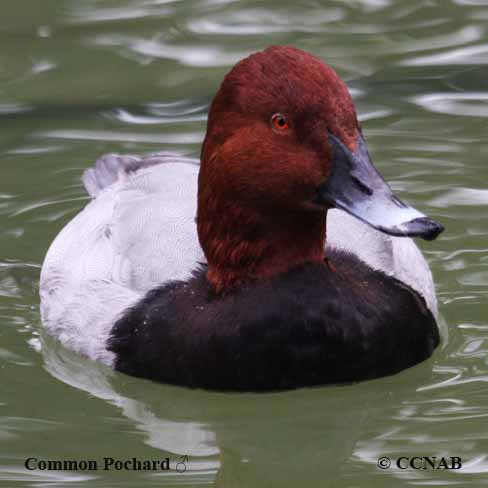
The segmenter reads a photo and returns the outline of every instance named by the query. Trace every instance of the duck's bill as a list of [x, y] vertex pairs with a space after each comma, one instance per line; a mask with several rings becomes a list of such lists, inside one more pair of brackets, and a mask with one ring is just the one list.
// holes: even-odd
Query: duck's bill
[[421, 237], [427, 240], [433, 240], [444, 230], [443, 226], [420, 212], [404, 203], [392, 193], [391, 189], [373, 165], [363, 138], [359, 137], [356, 152], [352, 152], [335, 136], [329, 133], [329, 141], [332, 148], [333, 157], [331, 174], [325, 183], [319, 187], [317, 197], [319, 201], [327, 205], [341, 209], [379, 230], [390, 235], [399, 236]]

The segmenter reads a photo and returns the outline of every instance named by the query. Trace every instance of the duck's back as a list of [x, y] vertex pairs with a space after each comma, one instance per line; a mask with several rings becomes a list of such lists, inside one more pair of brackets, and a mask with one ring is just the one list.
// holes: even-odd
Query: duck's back
[[194, 219], [196, 208], [196, 190], [198, 167], [193, 160], [164, 154], [143, 159], [120, 157], [113, 155], [106, 156], [85, 172], [83, 179], [86, 189], [94, 199], [63, 228], [51, 245], [42, 266], [40, 286], [42, 320], [49, 332], [70, 348], [87, 356], [111, 364], [114, 356], [105, 349], [105, 341], [116, 318], [120, 313], [139, 299], [150, 289], [169, 280], [190, 278], [193, 267], [205, 259], [198, 243]]
[[[139, 301], [149, 290], [175, 280], [187, 280], [205, 259], [198, 241], [195, 222], [198, 168], [198, 161], [169, 154], [160, 154], [144, 158], [109, 155], [100, 160], [84, 174], [83, 181], [88, 192], [94, 199], [60, 232], [49, 249], [42, 268], [40, 289], [42, 321], [49, 332], [70, 348], [87, 356], [113, 365], [114, 355], [106, 349], [106, 342], [114, 323], [126, 309]], [[432, 313], [436, 314], [435, 292], [429, 267], [412, 239], [392, 237], [382, 234], [341, 211], [333, 210], [328, 213], [327, 235], [328, 246], [353, 254], [372, 268], [394, 277], [419, 293], [425, 300]]]

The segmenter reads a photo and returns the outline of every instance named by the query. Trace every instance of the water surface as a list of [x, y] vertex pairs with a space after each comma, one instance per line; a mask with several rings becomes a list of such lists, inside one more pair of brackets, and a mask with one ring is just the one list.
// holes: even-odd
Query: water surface
[[[309, 1], [299, 4], [290, 1], [42, 0], [3, 0], [0, 28], [0, 366], [0, 484], [4, 486], [142, 486], [297, 487], [484, 486], [488, 480], [488, 239], [487, 131], [488, 113], [488, 1], [480, 0], [413, 2], [406, 0]], [[38, 280], [42, 260], [55, 234], [88, 202], [80, 181], [81, 172], [105, 152], [144, 153], [168, 149], [196, 157], [205, 130], [207, 107], [223, 76], [240, 57], [271, 44], [292, 44], [325, 59], [349, 83], [374, 161], [402, 197], [444, 224], [448, 230], [434, 243], [419, 242], [434, 272], [445, 338], [431, 360], [392, 377], [356, 384], [261, 395], [211, 393], [166, 386], [119, 375], [67, 351], [42, 334], [39, 315]], [[169, 457], [173, 467], [187, 455], [186, 472], [27, 471], [23, 466], [25, 458], [54, 459], [158, 459]], [[416, 456], [461, 456], [464, 465], [460, 471], [378, 469], [378, 457]]]

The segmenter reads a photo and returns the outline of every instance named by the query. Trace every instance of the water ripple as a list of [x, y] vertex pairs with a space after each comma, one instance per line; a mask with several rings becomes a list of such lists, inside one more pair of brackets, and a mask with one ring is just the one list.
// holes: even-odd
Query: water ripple
[[144, 62], [156, 59], [169, 59], [177, 61], [184, 65], [198, 67], [228, 66], [233, 64], [250, 53], [246, 51], [232, 51], [228, 48], [221, 46], [208, 44], [204, 46], [197, 44], [180, 45], [168, 42], [159, 37], [149, 39], [145, 38], [114, 35], [101, 35], [91, 39], [87, 39], [86, 43], [90, 45], [113, 47], [118, 49], [120, 54], [130, 59], [134, 59]]
[[480, 44], [480, 45], [458, 48], [442, 53], [426, 56], [420, 56], [399, 62], [399, 64], [406, 66], [419, 66], [452, 65], [484, 65], [488, 64], [488, 44]]
[[46, 60], [38, 60], [33, 63], [31, 70], [34, 75], [36, 75], [50, 71], [56, 68], [57, 67], [57, 63], [52, 61]]
[[[9, 464], [0, 464], [0, 481], [5, 481], [19, 483], [27, 483], [23, 486], [49, 487], [56, 488], [54, 487], [64, 488], [67, 486], [77, 486], [74, 484], [84, 482], [83, 487], [87, 481], [92, 482], [100, 476], [87, 475], [68, 472], [36, 471], [28, 471], [24, 468], [19, 468], [17, 464], [7, 465]], [[12, 461], [18, 464], [18, 458]]]
[[300, 32], [305, 33], [322, 32], [325, 24], [343, 20], [345, 15], [342, 9], [326, 9], [322, 8], [317, 10], [298, 11], [291, 15], [289, 11], [283, 11], [264, 9], [247, 10], [243, 9], [237, 12], [230, 12], [226, 14], [190, 20], [187, 24], [188, 31], [200, 34], [211, 34], [236, 36], [247, 35], [259, 35], [273, 33], [281, 33]]
[[464, 27], [456, 32], [451, 32], [441, 35], [432, 35], [426, 38], [418, 39], [413, 39], [408, 42], [389, 49], [389, 52], [407, 53], [414, 52], [418, 52], [449, 47], [457, 47], [463, 44], [471, 43], [480, 40], [484, 33], [484, 29], [478, 26], [473, 25], [469, 25]]
[[79, 3], [73, 6], [72, 10], [68, 15], [68, 22], [76, 24], [93, 23], [100, 23], [110, 21], [116, 21], [140, 19], [144, 18], [165, 17], [172, 13], [173, 9], [169, 6], [161, 5], [167, 3], [173, 3], [178, 0], [171, 0], [163, 1], [159, 0], [158, 2], [145, 2], [146, 6], [141, 2], [136, 2], [126, 7], [118, 7], [110, 8], [91, 5], [87, 2], [88, 5]]
[[33, 107], [26, 104], [16, 103], [0, 103], [0, 116], [3, 115], [7, 115], [24, 113], [33, 110]]
[[188, 115], [180, 117], [174, 115], [163, 117], [159, 116], [143, 115], [135, 114], [123, 109], [114, 109], [104, 114], [108, 117], [123, 122], [127, 124], [146, 125], [171, 124], [179, 123], [202, 122], [206, 120], [206, 114], [200, 114]]
[[203, 139], [204, 133], [198, 133], [194, 132], [163, 135], [164, 134], [145, 134], [111, 131], [93, 131], [92, 130], [59, 130], [36, 133], [37, 137], [53, 139], [74, 140], [99, 141], [128, 142], [133, 142], [155, 144], [195, 144], [200, 143]]
[[488, 287], [488, 271], [483, 272], [478, 272], [466, 274], [458, 278], [459, 283], [468, 286], [479, 286]]
[[433, 198], [427, 202], [430, 206], [442, 208], [447, 208], [453, 206], [473, 206], [488, 205], [488, 189], [460, 188], [454, 188], [439, 197]]
[[463, 93], [436, 93], [419, 95], [411, 99], [414, 103], [424, 108], [433, 112], [446, 114], [459, 115], [473, 117], [488, 117], [488, 92], [467, 92]]

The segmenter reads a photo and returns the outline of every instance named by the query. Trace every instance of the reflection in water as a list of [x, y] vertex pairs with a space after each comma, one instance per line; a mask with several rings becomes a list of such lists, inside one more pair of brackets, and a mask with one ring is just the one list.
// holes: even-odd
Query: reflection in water
[[[276, 485], [294, 487], [302, 481], [305, 468], [311, 486], [318, 486], [325, 479], [337, 479], [345, 469], [351, 483], [358, 482], [368, 473], [373, 474], [379, 458], [422, 455], [437, 456], [457, 455], [466, 460], [466, 473], [482, 473], [486, 471], [485, 455], [473, 450], [474, 441], [484, 437], [474, 430], [464, 429], [460, 434], [442, 427], [488, 417], [488, 407], [470, 405], [469, 401], [440, 395], [432, 399], [432, 391], [463, 383], [463, 372], [454, 368], [431, 367], [430, 361], [415, 368], [414, 375], [406, 374], [351, 386], [327, 387], [269, 394], [228, 394], [207, 392], [145, 382], [141, 391], [141, 380], [116, 374], [103, 366], [80, 358], [59, 346], [54, 340], [43, 335], [43, 354], [46, 368], [55, 378], [115, 405], [144, 435], [144, 442], [173, 459], [178, 455], [189, 455], [187, 482], [215, 482], [215, 486], [235, 487]], [[433, 482], [438, 478], [437, 472], [405, 471], [394, 467], [387, 473], [402, 480]], [[455, 480], [456, 474], [447, 472], [442, 480], [447, 484]], [[448, 375], [449, 379], [436, 383], [437, 375]], [[430, 424], [430, 433], [420, 427]], [[487, 381], [485, 376], [478, 381]]]
[[[57, 379], [113, 404], [145, 434], [145, 443], [172, 455], [189, 455], [188, 474], [201, 479], [203, 472], [219, 486], [255, 486], [265, 480], [276, 485], [295, 487], [303, 478], [303, 469], [307, 470], [313, 482], [337, 477], [353, 458], [374, 466], [378, 457], [386, 452], [392, 453], [390, 439], [392, 430], [397, 434], [391, 438], [398, 440], [405, 419], [416, 417], [425, 408], [420, 401], [418, 406], [407, 399], [414, 393], [417, 381], [430, 381], [431, 367], [428, 362], [418, 367], [414, 383], [404, 376], [400, 389], [390, 390], [391, 378], [352, 386], [327, 387], [269, 394], [234, 394], [214, 393], [144, 382], [144, 396], [140, 398], [141, 380], [125, 377], [91, 361], [80, 359], [43, 334], [43, 353], [46, 369]], [[369, 440], [371, 425], [386, 423], [388, 432], [380, 435], [381, 443], [377, 439]]]
[[[0, 481], [11, 483], [13, 482], [22, 483], [26, 486], [39, 486], [37, 487], [49, 486], [53, 488], [57, 487], [62, 488], [66, 486], [86, 486], [85, 482], [91, 482], [97, 477], [88, 475], [65, 472], [39, 471], [28, 471], [24, 468], [20, 468], [16, 465], [1, 464], [0, 467]], [[75, 484], [80, 483], [80, 485]]]

